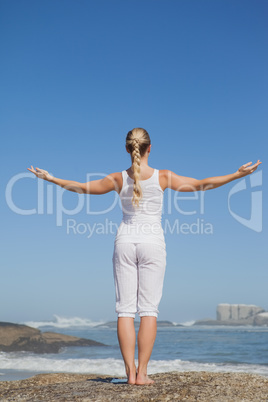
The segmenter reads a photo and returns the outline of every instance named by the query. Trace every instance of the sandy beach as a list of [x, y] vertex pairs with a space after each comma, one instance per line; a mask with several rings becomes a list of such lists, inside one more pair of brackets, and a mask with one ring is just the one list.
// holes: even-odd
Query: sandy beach
[[112, 376], [76, 374], [43, 374], [19, 381], [6, 381], [0, 382], [0, 401], [16, 401], [20, 402], [37, 401], [122, 401], [204, 401], [222, 402], [227, 401], [231, 402], [252, 401], [268, 401], [268, 378], [250, 374], [195, 372], [172, 372], [152, 375], [151, 378], [155, 380], [155, 384], [148, 386], [127, 385], [124, 378], [115, 381]]

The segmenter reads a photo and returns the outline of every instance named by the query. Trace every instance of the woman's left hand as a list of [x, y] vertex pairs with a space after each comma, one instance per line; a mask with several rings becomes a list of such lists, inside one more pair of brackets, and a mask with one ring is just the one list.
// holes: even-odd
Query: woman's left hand
[[36, 176], [37, 177], [48, 181], [52, 180], [53, 176], [50, 175], [46, 170], [37, 168], [35, 170], [33, 166], [31, 166], [31, 169], [29, 168], [26, 169], [28, 170], [35, 174]]

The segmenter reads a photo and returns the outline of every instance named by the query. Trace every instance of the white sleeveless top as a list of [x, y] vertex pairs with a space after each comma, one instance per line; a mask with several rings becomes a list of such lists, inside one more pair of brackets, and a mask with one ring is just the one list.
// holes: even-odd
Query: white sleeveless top
[[132, 203], [134, 180], [127, 174], [126, 170], [122, 171], [123, 184], [119, 195], [121, 203], [123, 215], [123, 219], [118, 228], [115, 240], [115, 243], [125, 243], [129, 242], [136, 243], [153, 243], [166, 247], [165, 242], [164, 233], [161, 222], [162, 216], [163, 196], [164, 192], [159, 183], [159, 170], [155, 169], [152, 175], [149, 179], [139, 181], [142, 191], [142, 197], [139, 203], [139, 207], [134, 207]]

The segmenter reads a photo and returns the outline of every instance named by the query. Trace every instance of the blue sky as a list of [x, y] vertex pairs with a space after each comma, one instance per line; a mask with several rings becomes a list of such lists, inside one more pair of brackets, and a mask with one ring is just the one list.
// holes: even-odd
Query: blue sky
[[[0, 321], [50, 320], [53, 315], [109, 320], [116, 319], [114, 286], [112, 272], [112, 256], [115, 231], [106, 228], [120, 224], [122, 213], [116, 194], [80, 196], [70, 192], [61, 193], [55, 186], [42, 182], [44, 187], [26, 170], [31, 164], [47, 170], [57, 177], [85, 182], [88, 177], [99, 178], [109, 173], [126, 169], [130, 166], [130, 158], [125, 149], [125, 136], [133, 127], [145, 127], [151, 136], [152, 146], [149, 165], [158, 169], [169, 169], [180, 175], [201, 178], [233, 173], [244, 163], [262, 160], [253, 188], [249, 176], [242, 182], [246, 188], [229, 196], [237, 181], [198, 195], [196, 200], [178, 200], [178, 197], [194, 196], [190, 193], [165, 192], [163, 222], [176, 230], [166, 230], [167, 267], [159, 318], [179, 322], [215, 316], [217, 303], [242, 303], [259, 305], [268, 310], [267, 289], [267, 229], [265, 223], [267, 212], [265, 174], [260, 173], [265, 167], [267, 151], [267, 53], [268, 37], [267, 22], [268, 6], [266, 1], [155, 0], [45, 1], [0, 1], [1, 95], [1, 188], [2, 231]], [[258, 215], [250, 228], [238, 221], [234, 215], [250, 220], [252, 211]], [[212, 228], [212, 233], [201, 233], [201, 225]], [[25, 210], [39, 208], [39, 213], [25, 215]], [[65, 211], [77, 208], [80, 212], [60, 213], [63, 203]], [[180, 230], [183, 223], [190, 229], [186, 233]], [[24, 212], [15, 212], [15, 206]]]

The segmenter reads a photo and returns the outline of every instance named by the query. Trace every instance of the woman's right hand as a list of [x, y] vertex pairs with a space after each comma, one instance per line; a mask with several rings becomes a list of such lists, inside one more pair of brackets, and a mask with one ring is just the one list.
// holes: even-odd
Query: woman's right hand
[[238, 175], [241, 177], [243, 177], [254, 172], [257, 168], [262, 162], [261, 163], [259, 159], [254, 165], [250, 165], [253, 163], [251, 162], [249, 162], [241, 166], [237, 171]]
[[35, 170], [32, 165], [31, 168], [27, 168], [27, 170], [28, 170], [35, 174], [36, 176], [37, 177], [45, 180], [50, 181], [52, 180], [53, 176], [52, 176], [45, 170], [37, 168]]

